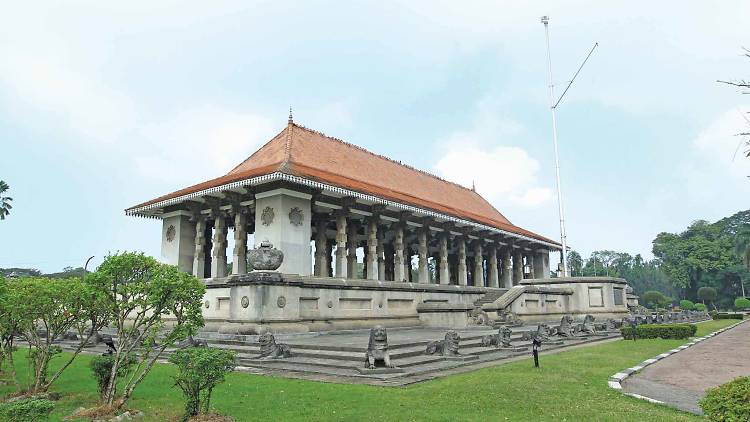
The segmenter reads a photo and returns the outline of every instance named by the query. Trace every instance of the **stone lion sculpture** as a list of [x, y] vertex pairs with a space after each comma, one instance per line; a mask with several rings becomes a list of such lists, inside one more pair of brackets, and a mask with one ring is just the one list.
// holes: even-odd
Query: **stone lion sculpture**
[[501, 326], [498, 330], [498, 334], [488, 335], [483, 336], [481, 340], [481, 344], [485, 347], [489, 347], [494, 346], [500, 348], [511, 348], [511, 337], [512, 331], [509, 327]]
[[545, 323], [538, 324], [537, 331], [527, 331], [522, 334], [522, 340], [529, 341], [536, 339], [541, 341], [546, 342], [550, 341], [550, 336], [557, 334], [557, 329], [552, 329]]
[[374, 369], [378, 367], [394, 368], [395, 366], [392, 364], [388, 350], [387, 330], [382, 326], [376, 326], [370, 330], [368, 348], [366, 352], [365, 367], [368, 369]]
[[579, 325], [580, 330], [582, 333], [586, 333], [595, 334], [596, 332], [596, 328], [594, 324], [595, 318], [593, 315], [587, 314], [584, 318], [583, 323]]
[[575, 327], [573, 323], [574, 322], [573, 317], [569, 315], [566, 315], [561, 318], [560, 326], [557, 329], [557, 335], [564, 337], [573, 337], [576, 332]]
[[426, 354], [439, 354], [445, 356], [456, 356], [460, 355], [459, 351], [460, 343], [460, 337], [457, 331], [452, 330], [447, 332], [443, 340], [433, 341], [429, 343], [426, 349]]
[[284, 344], [276, 343], [274, 335], [269, 332], [265, 332], [259, 336], [258, 340], [260, 345], [260, 352], [259, 359], [276, 359], [291, 357], [291, 351], [288, 345]]

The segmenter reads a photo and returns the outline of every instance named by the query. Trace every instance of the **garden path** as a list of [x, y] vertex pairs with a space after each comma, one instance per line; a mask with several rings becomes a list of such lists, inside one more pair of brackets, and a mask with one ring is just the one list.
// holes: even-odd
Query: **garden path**
[[637, 394], [660, 401], [673, 407], [696, 414], [703, 414], [697, 402], [705, 395], [706, 390], [728, 382], [737, 377], [750, 375], [750, 323], [743, 323], [731, 329], [650, 365], [637, 374], [626, 379], [622, 384], [624, 392]]

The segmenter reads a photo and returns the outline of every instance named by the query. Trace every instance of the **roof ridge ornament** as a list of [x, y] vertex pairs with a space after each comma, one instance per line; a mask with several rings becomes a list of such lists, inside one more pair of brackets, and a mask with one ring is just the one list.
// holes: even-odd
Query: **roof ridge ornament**
[[291, 124], [293, 124], [293, 115], [292, 108], [290, 105], [289, 110], [288, 123]]

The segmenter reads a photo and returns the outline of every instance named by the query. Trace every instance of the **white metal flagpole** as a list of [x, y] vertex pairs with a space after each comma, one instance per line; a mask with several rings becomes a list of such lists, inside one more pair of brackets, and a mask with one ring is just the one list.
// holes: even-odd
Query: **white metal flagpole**
[[549, 91], [550, 107], [552, 118], [553, 142], [554, 146], [556, 183], [559, 211], [560, 229], [562, 249], [562, 276], [565, 277], [569, 276], [567, 257], [567, 248], [564, 213], [563, 200], [561, 189], [560, 170], [557, 135], [556, 114], [555, 112], [556, 106], [554, 91], [554, 86], [552, 74], [552, 67], [550, 51], [548, 22], [549, 24], [549, 16], [542, 16], [541, 21], [544, 25], [545, 29], [549, 75]]

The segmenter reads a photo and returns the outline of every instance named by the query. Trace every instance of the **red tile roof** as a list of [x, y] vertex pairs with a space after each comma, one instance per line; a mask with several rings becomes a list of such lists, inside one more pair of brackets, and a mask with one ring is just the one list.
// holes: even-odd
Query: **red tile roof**
[[248, 158], [225, 175], [160, 197], [130, 208], [130, 210], [228, 183], [277, 172], [310, 179], [397, 202], [428, 209], [557, 245], [559, 243], [518, 227], [514, 225], [488, 202], [474, 191], [366, 150], [357, 146], [290, 122], [287, 127]]

